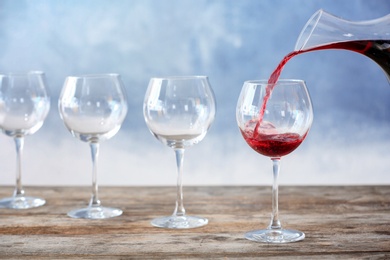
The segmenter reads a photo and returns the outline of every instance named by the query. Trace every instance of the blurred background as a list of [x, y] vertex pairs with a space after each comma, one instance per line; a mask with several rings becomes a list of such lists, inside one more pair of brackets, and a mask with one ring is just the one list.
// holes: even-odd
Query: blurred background
[[[142, 111], [143, 99], [150, 77], [180, 75], [208, 75], [216, 96], [218, 108], [216, 120], [204, 140], [186, 151], [184, 170], [184, 185], [270, 185], [272, 165], [270, 160], [254, 152], [241, 137], [235, 119], [235, 107], [244, 80], [267, 78], [283, 57], [292, 51], [301, 29], [314, 12], [321, 8], [335, 15], [354, 21], [375, 19], [390, 13], [390, 2], [386, 0], [359, 0], [349, 1], [327, 0], [243, 0], [122, 0], [109, 1], [99, 0], [66, 0], [62, 1], [40, 0], [0, 0], [0, 71], [6, 72], [34, 70], [41, 70], [46, 73], [52, 104], [50, 113], [42, 128], [35, 134], [26, 138], [23, 162], [23, 185], [91, 185], [91, 164], [89, 146], [74, 138], [65, 128], [58, 114], [57, 102], [65, 77], [71, 75], [112, 72], [121, 74], [127, 91], [129, 107], [128, 115], [119, 133], [101, 146], [98, 179], [99, 185], [176, 185], [176, 167], [173, 151], [160, 143], [151, 135], [144, 122]], [[382, 70], [372, 61], [364, 56], [349, 51], [329, 50], [298, 55], [288, 63], [281, 77], [305, 79], [311, 95], [315, 114], [313, 126], [306, 140], [296, 151], [282, 159], [280, 183], [289, 185], [366, 184], [390, 184], [390, 86]], [[13, 185], [15, 181], [15, 147], [12, 139], [2, 134], [0, 138], [0, 185]]]

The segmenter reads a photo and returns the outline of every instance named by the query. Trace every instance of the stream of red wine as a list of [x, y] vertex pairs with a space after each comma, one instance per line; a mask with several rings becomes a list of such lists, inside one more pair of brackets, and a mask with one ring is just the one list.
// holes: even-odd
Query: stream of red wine
[[382, 68], [390, 83], [390, 40], [364, 40], [360, 41], [354, 41], [334, 43], [300, 51], [294, 51], [285, 56], [272, 73], [268, 81], [268, 86], [260, 110], [259, 117], [254, 130], [247, 129], [241, 133], [249, 145], [256, 151], [266, 156], [275, 157], [281, 157], [291, 152], [297, 148], [304, 139], [306, 135], [302, 136], [293, 133], [275, 134], [268, 134], [260, 133], [259, 128], [262, 122], [267, 103], [284, 67], [290, 59], [300, 54], [319, 50], [338, 49], [350, 50], [366, 56], [374, 61]]
[[260, 108], [259, 120], [256, 125], [255, 129], [253, 133], [253, 139], [258, 135], [258, 129], [260, 126], [266, 108], [267, 102], [271, 95], [272, 91], [276, 84], [284, 67], [290, 59], [298, 55], [303, 53], [321, 50], [336, 49], [342, 49], [356, 52], [366, 56], [371, 59], [375, 62], [383, 69], [387, 76], [390, 83], [390, 40], [363, 40], [361, 41], [353, 41], [334, 43], [313, 48], [305, 50], [294, 51], [285, 56], [282, 60], [278, 65], [271, 75], [268, 81], [268, 85], [265, 96], [264, 96], [261, 109]]

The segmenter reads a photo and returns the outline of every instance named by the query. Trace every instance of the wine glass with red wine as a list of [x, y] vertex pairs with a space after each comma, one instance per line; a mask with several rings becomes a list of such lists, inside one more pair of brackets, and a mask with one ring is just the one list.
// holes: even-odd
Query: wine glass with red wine
[[259, 230], [250, 231], [245, 234], [245, 238], [254, 241], [272, 243], [285, 243], [298, 241], [304, 239], [305, 235], [302, 231], [283, 229], [279, 219], [278, 204], [278, 179], [280, 163], [280, 158], [295, 150], [304, 140], [312, 124], [313, 118], [313, 114], [311, 100], [305, 84], [302, 80], [282, 79], [271, 85], [267, 80], [247, 81], [244, 84], [237, 104], [236, 115], [237, 122], [242, 135], [249, 146], [257, 152], [270, 158], [273, 163], [272, 211], [271, 221], [268, 228]]
[[200, 142], [205, 136], [214, 121], [216, 110], [216, 106], [213, 92], [207, 76], [185, 76], [181, 77], [151, 78], [145, 97], [143, 109], [146, 123], [149, 129], [154, 136], [165, 145], [173, 149], [176, 155], [177, 173], [177, 193], [176, 206], [172, 215], [157, 218], [151, 221], [153, 226], [164, 228], [177, 229], [183, 229], [200, 227], [208, 224], [208, 219], [203, 217], [187, 215], [183, 202], [182, 180], [183, 170], [183, 158], [185, 149], [190, 147]]

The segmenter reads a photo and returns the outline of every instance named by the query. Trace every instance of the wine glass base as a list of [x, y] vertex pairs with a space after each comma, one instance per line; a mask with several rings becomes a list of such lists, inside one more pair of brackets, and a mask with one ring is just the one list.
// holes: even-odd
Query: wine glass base
[[38, 207], [42, 206], [47, 202], [43, 199], [34, 197], [24, 196], [14, 196], [16, 197], [11, 197], [5, 198], [0, 200], [0, 208], [21, 209], [26, 209]]
[[276, 230], [268, 229], [264, 229], [262, 230], [256, 230], [248, 232], [245, 234], [245, 238], [252, 241], [270, 243], [285, 243], [296, 242], [304, 239], [305, 238], [305, 234], [303, 232], [295, 230], [280, 229]]
[[194, 216], [165, 216], [167, 217], [162, 217], [154, 219], [151, 222], [152, 225], [156, 227], [171, 229], [187, 229], [201, 227], [208, 224], [208, 219], [206, 218]]
[[73, 210], [67, 213], [68, 216], [74, 218], [95, 219], [103, 219], [115, 217], [122, 215], [123, 211], [119, 209], [99, 206], [100, 207], [89, 207], [78, 209]]

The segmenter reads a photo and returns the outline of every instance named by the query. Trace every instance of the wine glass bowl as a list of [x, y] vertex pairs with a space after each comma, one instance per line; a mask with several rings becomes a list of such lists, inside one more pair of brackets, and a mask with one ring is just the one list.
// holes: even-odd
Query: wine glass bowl
[[305, 238], [304, 233], [299, 231], [283, 229], [279, 220], [278, 203], [278, 189], [277, 180], [279, 173], [280, 161], [281, 157], [289, 154], [295, 150], [304, 140], [312, 124], [313, 118], [313, 112], [310, 97], [305, 84], [303, 80], [288, 80], [282, 79], [271, 85], [267, 80], [247, 81], [244, 84], [237, 104], [236, 115], [238, 126], [243, 137], [247, 143], [252, 149], [261, 154], [268, 157], [273, 161], [274, 179], [272, 197], [273, 212], [270, 225], [267, 229], [257, 230], [246, 233], [245, 237], [250, 240], [261, 242], [278, 243], [296, 242]]
[[[126, 115], [127, 105], [123, 108], [123, 102], [126, 102], [119, 75], [115, 74], [109, 74], [105, 75], [90, 75], [78, 77], [67, 77], [64, 86], [63, 93], [61, 94], [60, 111], [64, 124], [74, 137], [86, 142], [99, 141], [103, 141], [109, 139], [118, 132]], [[83, 93], [83, 91], [87, 92], [91, 91], [91, 93]]]
[[185, 76], [180, 77], [152, 78], [149, 83], [144, 102], [144, 118], [149, 129], [154, 136], [165, 145], [172, 148], [175, 152], [178, 172], [176, 208], [171, 216], [157, 218], [152, 221], [152, 225], [158, 227], [180, 229], [200, 227], [208, 223], [207, 218], [186, 215], [183, 202], [182, 181], [183, 162], [184, 150], [189, 147], [200, 142], [205, 136], [208, 130], [214, 121], [216, 110], [214, 95], [208, 80], [207, 76]]
[[92, 195], [88, 207], [70, 211], [67, 215], [74, 218], [103, 219], [118, 216], [122, 214], [122, 210], [114, 208], [103, 207], [98, 197], [97, 172], [97, 163], [99, 152], [99, 146], [100, 142], [107, 140], [114, 136], [119, 130], [124, 120], [127, 113], [127, 100], [122, 82], [118, 74], [98, 74], [96, 75], [90, 75], [70, 77], [66, 78], [58, 103], [60, 115], [66, 127], [74, 137], [90, 145], [92, 158]]
[[25, 209], [42, 206], [46, 203], [44, 199], [26, 196], [21, 184], [22, 162], [22, 157], [24, 145], [24, 137], [35, 133], [41, 128], [48, 113], [50, 108], [50, 101], [44, 73], [39, 71], [32, 71], [25, 73], [16, 73], [0, 74], [0, 127], [2, 132], [6, 135], [13, 138], [15, 142], [17, 155], [16, 174], [16, 184], [13, 196], [0, 200], [0, 207], [19, 209]]

